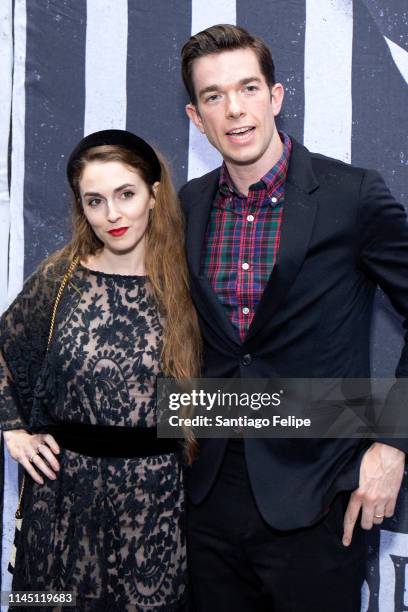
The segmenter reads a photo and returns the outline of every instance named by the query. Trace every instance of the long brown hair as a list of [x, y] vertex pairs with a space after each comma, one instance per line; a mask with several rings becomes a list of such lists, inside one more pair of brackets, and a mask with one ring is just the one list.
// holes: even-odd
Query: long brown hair
[[[167, 164], [162, 156], [158, 153], [161, 169], [160, 183], [154, 195], [152, 185], [151, 170], [147, 161], [132, 151], [119, 145], [104, 145], [87, 149], [76, 162], [72, 181], [74, 193], [72, 215], [72, 238], [65, 247], [51, 256], [46, 263], [47, 268], [60, 269], [65, 268], [76, 257], [82, 260], [101, 251], [103, 246], [85, 217], [79, 191], [79, 183], [86, 164], [96, 160], [104, 162], [118, 161], [137, 171], [144, 181], [155, 198], [155, 206], [150, 212], [146, 236], [145, 267], [154, 296], [164, 316], [164, 335], [161, 359], [164, 375], [180, 380], [199, 376], [200, 369], [201, 340], [197, 318], [188, 289], [188, 275], [184, 249], [184, 224], [180, 205], [171, 178]], [[191, 463], [195, 454], [196, 442], [191, 430], [185, 430], [185, 453], [187, 461]]]

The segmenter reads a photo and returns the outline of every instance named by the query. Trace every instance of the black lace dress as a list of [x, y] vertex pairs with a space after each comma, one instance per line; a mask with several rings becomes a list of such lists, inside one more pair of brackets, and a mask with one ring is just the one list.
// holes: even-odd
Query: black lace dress
[[[183, 489], [181, 461], [178, 453], [139, 458], [95, 458], [62, 449], [58, 458], [61, 468], [55, 482], [44, 477], [45, 485], [39, 485], [26, 477], [23, 530], [17, 555], [13, 586], [15, 590], [73, 591], [77, 598], [76, 610], [134, 610], [167, 611], [183, 609], [186, 563], [183, 527]], [[57, 285], [38, 271], [26, 281], [23, 291], [1, 319], [0, 356], [0, 418], [3, 430], [28, 426], [33, 432], [54, 421], [70, 421], [94, 424], [141, 427], [155, 425], [155, 381], [160, 372], [159, 360], [162, 337], [161, 317], [149, 291], [148, 279], [140, 276], [123, 276], [90, 271], [79, 266], [64, 292], [58, 311], [54, 335], [48, 353], [46, 348], [51, 312]]]

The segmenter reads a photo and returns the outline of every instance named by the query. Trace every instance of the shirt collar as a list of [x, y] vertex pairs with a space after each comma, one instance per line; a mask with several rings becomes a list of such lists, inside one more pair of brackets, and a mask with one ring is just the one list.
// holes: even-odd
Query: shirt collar
[[[256, 190], [265, 189], [268, 193], [268, 195], [272, 195], [275, 190], [285, 182], [288, 169], [292, 145], [290, 137], [285, 132], [278, 132], [283, 145], [283, 151], [280, 158], [268, 172], [255, 183], [250, 186], [250, 190]], [[237, 190], [234, 185], [229, 174], [226, 164], [223, 161], [221, 168], [219, 182], [219, 191], [224, 196], [229, 196], [233, 193], [238, 196], [243, 197]]]

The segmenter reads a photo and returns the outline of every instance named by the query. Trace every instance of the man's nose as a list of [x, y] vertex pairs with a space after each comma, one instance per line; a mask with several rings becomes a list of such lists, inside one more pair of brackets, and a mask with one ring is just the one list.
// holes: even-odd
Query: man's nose
[[230, 118], [234, 118], [242, 116], [246, 113], [243, 104], [239, 99], [237, 95], [232, 95], [227, 98], [226, 116]]

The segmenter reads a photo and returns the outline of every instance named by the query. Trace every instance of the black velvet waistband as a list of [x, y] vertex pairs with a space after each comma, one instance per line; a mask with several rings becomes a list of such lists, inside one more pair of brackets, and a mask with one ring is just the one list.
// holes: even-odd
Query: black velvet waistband
[[47, 426], [43, 431], [52, 435], [61, 447], [84, 455], [96, 457], [118, 457], [125, 458], [151, 456], [172, 453], [181, 450], [180, 441], [173, 439], [157, 438], [157, 427], [136, 427], [110, 426], [65, 422]]

